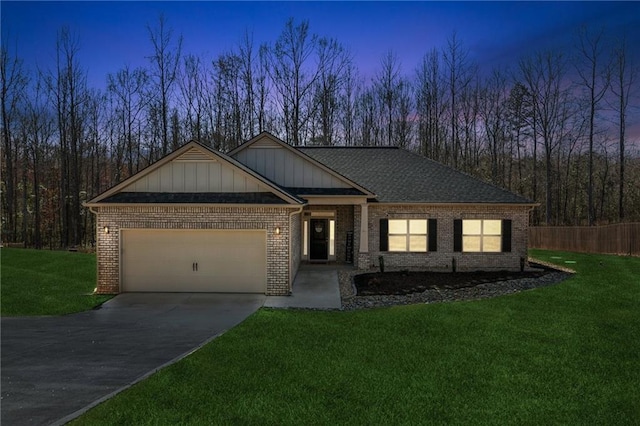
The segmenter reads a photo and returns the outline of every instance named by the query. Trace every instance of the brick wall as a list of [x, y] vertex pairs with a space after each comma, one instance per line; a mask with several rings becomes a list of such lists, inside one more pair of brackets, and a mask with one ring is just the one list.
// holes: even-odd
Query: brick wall
[[[288, 295], [290, 288], [291, 265], [289, 256], [290, 218], [291, 209], [270, 207], [212, 207], [168, 206], [114, 207], [97, 208], [97, 237], [98, 279], [97, 292], [104, 294], [120, 293], [120, 243], [119, 238], [121, 230], [127, 229], [267, 229], [267, 295]], [[106, 226], [110, 229], [108, 235], [103, 231]], [[276, 235], [275, 228], [280, 227], [280, 234]]]
[[[369, 253], [361, 255], [357, 266], [361, 269], [379, 266], [379, 256], [383, 254], [386, 269], [423, 268], [434, 270], [451, 270], [453, 257], [457, 261], [457, 270], [500, 269], [519, 270], [521, 257], [527, 258], [528, 227], [529, 207], [515, 206], [422, 206], [400, 205], [368, 205]], [[453, 219], [512, 219], [512, 251], [504, 253], [462, 253], [453, 251]], [[379, 252], [380, 230], [380, 218], [392, 219], [429, 218], [437, 219], [438, 240], [436, 252], [416, 253]], [[356, 206], [355, 225], [359, 230], [360, 209]]]

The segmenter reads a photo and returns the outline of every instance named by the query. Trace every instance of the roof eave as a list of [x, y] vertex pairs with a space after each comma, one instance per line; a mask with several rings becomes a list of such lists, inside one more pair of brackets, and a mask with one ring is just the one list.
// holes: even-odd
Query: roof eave
[[439, 206], [494, 206], [527, 207], [539, 207], [541, 203], [521, 202], [437, 202], [415, 201], [378, 201], [376, 205], [406, 205]]
[[282, 208], [299, 208], [307, 203], [302, 202], [295, 204], [290, 204], [282, 203], [278, 204], [264, 203], [104, 203], [106, 202], [90, 203], [87, 202], [82, 205], [87, 208], [112, 207], [171, 207], [175, 206], [182, 207], [259, 207]]

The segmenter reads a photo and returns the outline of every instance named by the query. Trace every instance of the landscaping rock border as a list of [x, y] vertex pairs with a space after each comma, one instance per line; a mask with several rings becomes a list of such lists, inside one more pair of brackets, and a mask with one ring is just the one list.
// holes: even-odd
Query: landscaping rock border
[[[567, 268], [560, 268], [556, 265], [544, 263], [544, 266], [556, 270], [537, 278], [526, 278], [480, 284], [476, 286], [458, 289], [430, 289], [423, 292], [406, 295], [392, 295], [358, 296], [353, 280], [354, 275], [370, 272], [377, 272], [377, 270], [365, 271], [359, 270], [339, 271], [340, 290], [343, 310], [351, 310], [393, 306], [398, 305], [447, 302], [484, 299], [515, 293], [526, 290], [553, 285], [563, 281], [575, 273]], [[542, 264], [536, 260], [535, 262]]]

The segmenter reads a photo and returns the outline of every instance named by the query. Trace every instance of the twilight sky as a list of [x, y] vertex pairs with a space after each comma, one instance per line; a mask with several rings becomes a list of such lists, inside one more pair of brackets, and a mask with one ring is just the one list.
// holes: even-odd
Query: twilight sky
[[[518, 58], [539, 49], [571, 47], [575, 42], [575, 35], [580, 26], [585, 24], [593, 28], [605, 27], [607, 35], [616, 37], [626, 33], [630, 46], [640, 46], [640, 2], [242, 2], [128, 2], [124, 1], [102, 2], [58, 2], [2, 1], [0, 5], [3, 43], [8, 40], [11, 50], [16, 49], [29, 69], [52, 67], [57, 30], [67, 24], [80, 41], [79, 61], [88, 73], [89, 85], [104, 89], [107, 73], [115, 72], [126, 64], [133, 67], [147, 65], [151, 47], [146, 25], [156, 26], [159, 13], [164, 12], [169, 26], [184, 37], [183, 52], [204, 55], [211, 58], [236, 46], [245, 30], [253, 32], [255, 44], [275, 42], [287, 19], [308, 20], [312, 33], [337, 39], [351, 50], [360, 71], [366, 77], [372, 77], [378, 69], [381, 56], [391, 49], [399, 56], [404, 74], [410, 75], [425, 53], [434, 47], [443, 48], [454, 30], [468, 50], [471, 58], [479, 64], [481, 72], [487, 72], [496, 66], [517, 66]], [[640, 49], [634, 49], [634, 62], [640, 65]]]

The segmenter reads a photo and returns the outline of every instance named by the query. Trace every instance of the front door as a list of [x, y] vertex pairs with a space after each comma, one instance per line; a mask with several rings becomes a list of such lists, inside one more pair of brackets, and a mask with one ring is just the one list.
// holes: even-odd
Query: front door
[[329, 241], [328, 223], [328, 219], [310, 219], [310, 226], [311, 230], [310, 235], [310, 260], [328, 260], [328, 239]]

